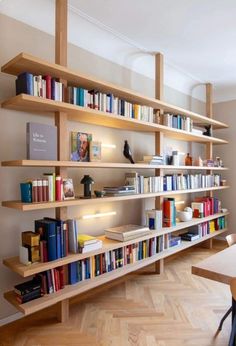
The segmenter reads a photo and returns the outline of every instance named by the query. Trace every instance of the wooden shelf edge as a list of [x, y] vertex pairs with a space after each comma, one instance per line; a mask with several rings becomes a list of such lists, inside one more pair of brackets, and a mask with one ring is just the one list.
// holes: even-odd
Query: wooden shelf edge
[[124, 196], [112, 197], [95, 198], [87, 199], [76, 199], [63, 201], [53, 202], [31, 203], [23, 203], [20, 201], [2, 201], [2, 206], [5, 207], [19, 210], [24, 211], [28, 211], [45, 209], [62, 207], [86, 205], [89, 204], [99, 204], [109, 202], [115, 202], [138, 199], [143, 199], [152, 198], [160, 196], [172, 196], [182, 194], [195, 193], [221, 190], [229, 188], [229, 186], [219, 186], [221, 187], [216, 187], [196, 189], [183, 190], [169, 191], [160, 192], [156, 193], [140, 194], [133, 194]]
[[65, 299], [68, 299], [103, 284], [142, 268], [164, 258], [189, 248], [225, 232], [227, 231], [227, 228], [222, 230], [212, 233], [200, 239], [190, 242], [184, 242], [179, 246], [166, 250], [156, 255], [146, 259], [137, 262], [133, 264], [129, 264], [124, 267], [120, 268], [108, 273], [106, 273], [92, 279], [89, 279], [77, 284], [73, 285], [68, 285], [63, 289], [50, 295], [46, 295], [40, 298], [36, 299], [24, 304], [19, 304], [16, 300], [14, 291], [10, 291], [5, 293], [4, 294], [5, 299], [14, 306], [20, 311], [27, 315], [31, 314], [55, 304]]
[[69, 83], [76, 84], [89, 89], [99, 89], [103, 92], [113, 93], [119, 97], [125, 98], [127, 101], [140, 103], [148, 106], [148, 105], [156, 109], [160, 109], [166, 111], [185, 115], [191, 118], [202, 126], [206, 124], [213, 125], [214, 128], [219, 129], [228, 127], [228, 125], [220, 121], [213, 119], [207, 117], [167, 103], [153, 98], [148, 97], [118, 85], [96, 79], [96, 78], [69, 69], [60, 65], [51, 63], [28, 54], [22, 52], [3, 66], [2, 65], [1, 71], [8, 74], [17, 75], [27, 70], [29, 72], [39, 74], [50, 74], [54, 77], [61, 78], [67, 80]]
[[147, 235], [139, 238], [124, 242], [113, 241], [108, 239], [103, 236], [98, 237], [104, 242], [103, 248], [89, 253], [83, 254], [70, 254], [66, 257], [58, 259], [54, 261], [42, 263], [35, 263], [28, 266], [24, 265], [19, 262], [19, 257], [14, 257], [3, 259], [3, 264], [14, 272], [24, 277], [28, 277], [37, 273], [51, 269], [77, 261], [89, 257], [108, 251], [109, 251], [132, 244], [135, 242], [146, 240], [154, 237], [179, 231], [208, 221], [216, 219], [220, 217], [229, 215], [229, 211], [224, 213], [219, 213], [202, 218], [196, 219], [192, 219], [191, 221], [183, 222], [178, 222], [176, 226], [162, 229], [158, 231], [154, 231]]
[[150, 132], [162, 132], [166, 135], [178, 140], [191, 141], [203, 143], [223, 144], [227, 144], [228, 141], [218, 138], [195, 134], [194, 133], [181, 130], [154, 123], [147, 122], [110, 113], [95, 110], [88, 108], [75, 105], [69, 103], [61, 102], [43, 98], [25, 94], [20, 94], [2, 102], [2, 108], [24, 111], [34, 112], [42, 114], [46, 114], [49, 112], [66, 112], [71, 120], [102, 126], [126, 130]]
[[114, 163], [104, 162], [87, 162], [63, 161], [58, 161], [36, 160], [30, 160], [25, 159], [21, 160], [2, 161], [1, 164], [2, 167], [57, 167], [80, 168], [99, 168], [136, 169], [153, 169], [176, 170], [206, 170], [223, 171], [228, 170], [228, 167], [217, 167], [195, 166], [185, 166], [163, 165], [155, 165], [140, 163], [131, 164], [127, 163], [120, 163], [112, 162]]

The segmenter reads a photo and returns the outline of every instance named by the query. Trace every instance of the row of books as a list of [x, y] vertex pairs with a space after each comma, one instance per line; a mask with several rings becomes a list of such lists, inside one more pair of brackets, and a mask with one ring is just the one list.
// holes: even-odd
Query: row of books
[[44, 173], [45, 178], [34, 179], [20, 184], [21, 190], [21, 201], [27, 203], [48, 202], [60, 201], [70, 199], [74, 199], [75, 197], [73, 184], [73, 180], [69, 178], [64, 179], [60, 176], [56, 176], [55, 173]]
[[22, 304], [42, 296], [42, 295], [54, 293], [64, 288], [68, 284], [74, 284], [101, 275], [122, 267], [153, 256], [172, 247], [181, 245], [181, 240], [192, 241], [205, 236], [218, 230], [226, 228], [226, 217], [222, 217], [191, 227], [188, 231], [177, 236], [172, 234], [166, 234], [151, 238], [147, 240], [141, 241], [122, 247], [86, 258], [69, 264], [64, 266], [60, 266], [35, 275], [33, 279], [27, 282], [15, 286], [14, 290], [16, 294], [17, 301]]
[[189, 231], [181, 235], [181, 236], [183, 240], [192, 241], [203, 237], [216, 231], [224, 229], [227, 227], [226, 220], [225, 216], [224, 216], [210, 221], [201, 223], [201, 224], [191, 227]]
[[180, 115], [176, 115], [168, 113], [165, 113], [163, 116], [163, 125], [166, 126], [182, 130], [189, 132], [192, 132], [193, 128], [193, 120], [189, 117]]
[[200, 174], [176, 174], [161, 176], [147, 177], [140, 175], [136, 172], [130, 172], [125, 174], [125, 185], [135, 186], [135, 193], [153, 193], [165, 191], [171, 191], [193, 189], [220, 186], [221, 179], [221, 175], [217, 174], [207, 174], [209, 175], [198, 173]]
[[94, 237], [83, 234], [79, 234], [78, 231], [77, 221], [74, 219], [69, 219], [65, 221], [46, 217], [43, 219], [35, 220], [35, 232], [22, 232], [22, 246], [20, 246], [20, 259], [21, 263], [26, 264], [36, 262], [48, 262], [65, 257], [70, 253], [85, 253], [102, 248], [103, 244], [101, 240]]
[[32, 73], [25, 72], [17, 76], [16, 82], [16, 95], [23, 93], [28, 94], [34, 96], [46, 98], [51, 99], [57, 101], [65, 101], [65, 88], [64, 84], [51, 77], [50, 75], [43, 76], [39, 75], [34, 76]]
[[214, 197], [198, 197], [200, 198], [195, 198], [194, 202], [191, 203], [191, 207], [193, 211], [193, 217], [198, 218], [206, 217], [220, 212], [221, 210], [221, 201], [218, 199]]
[[43, 76], [41, 75], [35, 76], [27, 71], [17, 76], [16, 83], [16, 94], [24, 93], [35, 96], [42, 97], [58, 101], [66, 102], [83, 107], [88, 107], [93, 109], [118, 115], [145, 121], [153, 123], [155, 120], [153, 108], [145, 105], [134, 104], [119, 98], [110, 93], [103, 93], [97, 90], [87, 90], [81, 87], [77, 87], [71, 86], [65, 87], [65, 85], [49, 75]]
[[87, 107], [104, 112], [112, 113], [114, 114], [149, 122], [154, 122], [154, 115], [152, 107], [136, 104], [134, 104], [119, 98], [110, 93], [103, 93], [97, 90], [87, 90], [83, 88], [79, 87], [72, 87], [70, 86], [67, 88], [68, 92], [68, 97], [67, 102], [84, 107]]

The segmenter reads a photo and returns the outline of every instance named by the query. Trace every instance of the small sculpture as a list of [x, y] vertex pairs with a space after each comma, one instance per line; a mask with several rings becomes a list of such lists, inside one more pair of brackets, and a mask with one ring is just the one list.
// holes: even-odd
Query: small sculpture
[[212, 127], [210, 124], [209, 126], [205, 126], [206, 131], [202, 133], [204, 134], [202, 135], [211, 136], [212, 136]]
[[124, 148], [123, 151], [123, 155], [133, 164], [135, 163], [132, 157], [132, 154], [127, 140], [125, 140]]
[[94, 184], [94, 180], [88, 175], [84, 175], [84, 176], [81, 181], [81, 182], [79, 183], [84, 184], [84, 196], [81, 198], [89, 199], [87, 198], [91, 198], [92, 184]]

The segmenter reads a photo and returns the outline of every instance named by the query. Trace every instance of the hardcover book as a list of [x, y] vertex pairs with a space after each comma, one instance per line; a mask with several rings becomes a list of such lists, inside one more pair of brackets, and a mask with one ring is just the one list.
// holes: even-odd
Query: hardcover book
[[88, 162], [89, 160], [89, 149], [90, 143], [92, 140], [92, 135], [90, 134], [79, 132], [71, 132], [71, 161]]
[[27, 153], [27, 160], [57, 160], [57, 130], [56, 126], [49, 125], [29, 122], [27, 125], [26, 133]]
[[150, 233], [149, 227], [136, 225], [131, 224], [127, 224], [129, 225], [118, 226], [118, 227], [109, 228], [105, 230], [105, 236], [108, 238], [121, 241], [124, 241], [136, 238], [142, 236], [146, 235], [146, 234]]

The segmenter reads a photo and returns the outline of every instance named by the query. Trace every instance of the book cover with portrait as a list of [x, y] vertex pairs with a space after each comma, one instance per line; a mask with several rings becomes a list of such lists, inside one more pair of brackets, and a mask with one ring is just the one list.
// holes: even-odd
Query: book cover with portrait
[[87, 133], [79, 132], [72, 132], [71, 135], [71, 160], [73, 161], [84, 162], [88, 162], [89, 160], [89, 153], [90, 143], [92, 140], [92, 135]]

